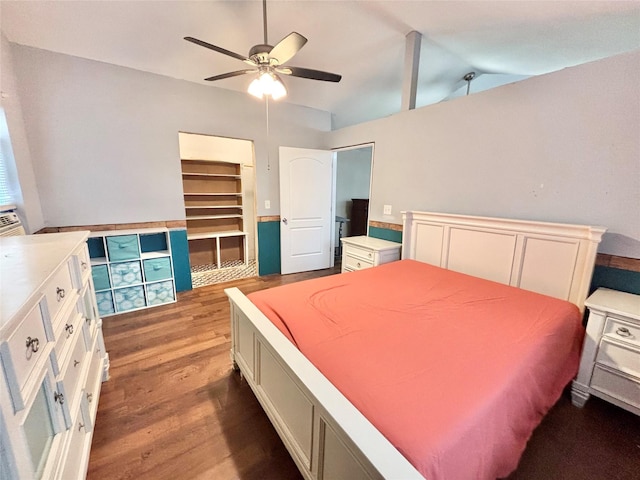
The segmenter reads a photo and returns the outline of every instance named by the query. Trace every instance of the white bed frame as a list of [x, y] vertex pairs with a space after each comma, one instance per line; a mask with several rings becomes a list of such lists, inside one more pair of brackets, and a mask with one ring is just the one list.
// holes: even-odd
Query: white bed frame
[[[225, 289], [231, 305], [232, 360], [251, 387], [304, 477], [313, 480], [376, 478], [410, 479], [423, 477], [396, 449], [298, 350], [237, 288]], [[605, 228], [595, 227], [421, 212], [403, 212], [403, 258], [409, 258], [567, 300], [583, 309], [594, 267], [597, 247]]]

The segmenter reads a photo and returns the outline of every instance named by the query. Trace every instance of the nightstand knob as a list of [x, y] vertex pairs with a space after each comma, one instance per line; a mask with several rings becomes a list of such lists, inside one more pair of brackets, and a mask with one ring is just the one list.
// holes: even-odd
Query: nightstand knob
[[630, 337], [632, 336], [631, 333], [628, 328], [624, 327], [620, 327], [616, 330], [616, 334], [623, 337]]

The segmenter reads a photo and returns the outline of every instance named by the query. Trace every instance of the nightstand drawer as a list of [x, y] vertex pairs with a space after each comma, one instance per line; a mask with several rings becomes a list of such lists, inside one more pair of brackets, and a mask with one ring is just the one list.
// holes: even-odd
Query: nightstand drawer
[[354, 256], [364, 260], [369, 261], [373, 264], [374, 259], [375, 255], [373, 251], [369, 249], [361, 248], [357, 246], [353, 245], [346, 245], [344, 252], [347, 255]]
[[596, 365], [594, 369], [591, 381], [591, 388], [629, 404], [634, 406], [640, 409], [640, 382], [629, 377], [612, 372]]
[[612, 369], [619, 370], [627, 374], [640, 378], [640, 350], [624, 345], [612, 342], [603, 337], [596, 359], [597, 364], [606, 365]]
[[345, 269], [354, 270], [359, 270], [367, 268], [370, 268], [374, 266], [372, 261], [368, 261], [360, 258], [361, 257], [355, 257], [349, 254], [346, 254], [343, 260]]
[[604, 329], [604, 335], [609, 336], [620, 342], [627, 343], [640, 347], [640, 325], [625, 322], [613, 317], [607, 317]]

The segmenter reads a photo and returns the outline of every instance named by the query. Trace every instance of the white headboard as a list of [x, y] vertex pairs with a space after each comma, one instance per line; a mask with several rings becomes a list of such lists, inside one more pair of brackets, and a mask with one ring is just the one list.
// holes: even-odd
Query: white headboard
[[424, 212], [409, 211], [403, 213], [403, 239], [402, 258], [414, 259], [445, 268], [570, 301], [583, 310], [591, 280], [598, 245], [606, 228], [587, 226]]

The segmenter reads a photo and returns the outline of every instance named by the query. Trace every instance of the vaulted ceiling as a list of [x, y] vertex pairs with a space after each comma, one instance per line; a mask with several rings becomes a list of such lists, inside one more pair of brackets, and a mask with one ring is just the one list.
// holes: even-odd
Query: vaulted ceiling
[[[640, 1], [486, 1], [268, 0], [268, 42], [274, 44], [292, 31], [301, 32], [309, 41], [288, 64], [342, 74], [340, 84], [288, 77], [283, 78], [289, 92], [285, 101], [332, 112], [336, 128], [390, 115], [400, 111], [406, 38], [410, 31], [417, 31], [422, 35], [416, 106], [424, 106], [466, 94], [467, 83], [462, 79], [467, 72], [477, 72], [471, 86], [471, 93], [640, 48]], [[203, 78], [247, 67], [242, 62], [185, 41], [183, 37], [192, 36], [244, 55], [255, 45], [263, 42], [262, 2], [258, 0], [166, 1], [2, 1], [0, 5], [1, 30], [8, 40], [15, 43], [122, 66], [219, 88], [245, 91], [252, 77], [245, 75], [214, 82], [205, 82]]]

